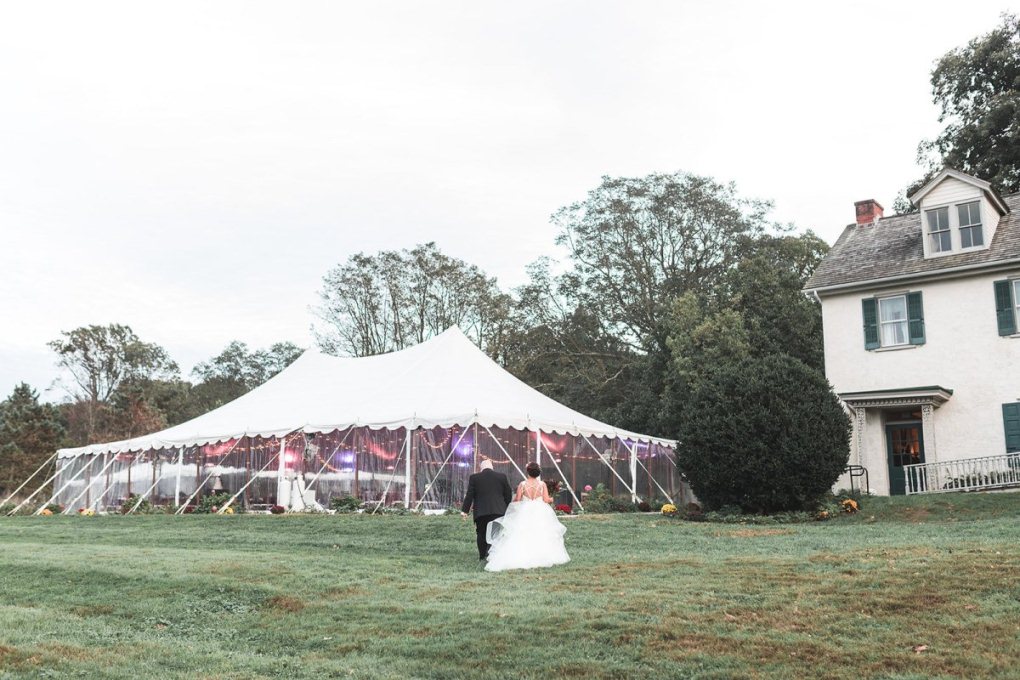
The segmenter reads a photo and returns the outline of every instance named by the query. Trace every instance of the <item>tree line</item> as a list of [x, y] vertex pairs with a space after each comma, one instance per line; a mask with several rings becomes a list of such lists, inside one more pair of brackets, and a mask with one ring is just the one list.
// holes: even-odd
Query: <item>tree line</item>
[[[799, 292], [803, 282], [826, 251], [826, 244], [810, 232], [798, 235], [768, 219], [769, 203], [743, 198], [734, 185], [680, 172], [635, 178], [606, 178], [582, 200], [558, 210], [552, 219], [570, 258], [560, 274], [547, 259], [532, 264], [526, 284], [507, 291], [477, 266], [445, 254], [432, 242], [406, 250], [354, 255], [325, 274], [315, 310], [314, 342], [325, 352], [349, 356], [380, 354], [415, 345], [456, 324], [501, 366], [548, 395], [580, 411], [629, 429], [672, 436], [685, 390], [717, 362], [783, 351], [821, 372], [821, 321], [818, 306]], [[288, 341], [255, 351], [239, 340], [194, 368], [188, 381], [165, 349], [139, 337], [127, 325], [113, 324], [67, 330], [50, 343], [68, 399], [57, 405], [41, 403], [29, 385], [20, 385], [0, 406], [3, 488], [28, 475], [54, 448], [129, 438], [181, 423], [236, 398], [286, 368], [303, 350]]]

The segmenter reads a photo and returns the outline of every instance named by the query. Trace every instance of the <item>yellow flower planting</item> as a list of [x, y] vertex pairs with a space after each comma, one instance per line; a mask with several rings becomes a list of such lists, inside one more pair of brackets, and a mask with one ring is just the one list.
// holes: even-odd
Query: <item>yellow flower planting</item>
[[47, 508], [48, 509], [43, 509], [40, 513], [40, 515], [45, 516], [49, 516], [53, 515], [53, 512]]
[[234, 510], [232, 507], [228, 507], [224, 510], [224, 514], [230, 514], [230, 515], [234, 514]]
[[664, 515], [675, 515], [678, 511], [677, 507], [672, 504], [664, 504], [661, 509], [661, 513]]
[[848, 514], [852, 514], [858, 512], [859, 507], [856, 501], [852, 499], [844, 499], [840, 504], [842, 510]]

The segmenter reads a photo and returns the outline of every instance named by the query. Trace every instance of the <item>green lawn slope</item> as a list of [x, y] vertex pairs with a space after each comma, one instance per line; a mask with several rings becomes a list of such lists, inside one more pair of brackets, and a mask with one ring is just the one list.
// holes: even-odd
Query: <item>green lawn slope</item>
[[860, 515], [816, 523], [764, 526], [682, 522], [644, 514], [566, 518], [571, 564], [556, 569], [490, 574], [481, 570], [474, 551], [473, 526], [455, 517], [373, 516], [0, 517], [0, 678], [43, 677], [138, 678], [822, 678], [1017, 678], [1020, 669], [1020, 493], [865, 500]]

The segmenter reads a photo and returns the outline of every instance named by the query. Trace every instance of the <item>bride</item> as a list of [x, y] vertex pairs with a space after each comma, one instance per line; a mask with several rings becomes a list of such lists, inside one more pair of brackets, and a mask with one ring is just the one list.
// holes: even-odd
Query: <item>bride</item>
[[527, 479], [518, 486], [514, 500], [508, 507], [505, 515], [489, 523], [486, 539], [491, 545], [485, 569], [491, 571], [545, 567], [567, 563], [570, 559], [565, 549], [563, 539], [566, 529], [558, 520], [551, 506], [552, 502], [546, 484], [539, 479], [541, 468], [535, 461], [526, 466]]

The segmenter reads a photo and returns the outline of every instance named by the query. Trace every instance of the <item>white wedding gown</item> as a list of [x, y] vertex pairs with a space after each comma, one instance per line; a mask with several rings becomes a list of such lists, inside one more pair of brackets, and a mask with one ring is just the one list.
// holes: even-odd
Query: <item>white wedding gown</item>
[[564, 535], [567, 528], [558, 520], [554, 510], [532, 486], [525, 489], [522, 499], [511, 503], [504, 516], [491, 522], [487, 530], [487, 541], [491, 544], [485, 570], [490, 572], [518, 569], [549, 567], [569, 562], [570, 558], [564, 546]]

